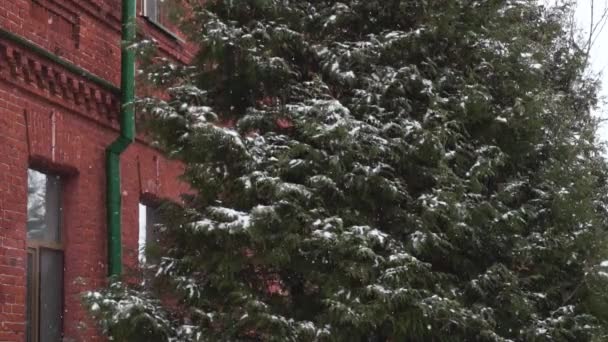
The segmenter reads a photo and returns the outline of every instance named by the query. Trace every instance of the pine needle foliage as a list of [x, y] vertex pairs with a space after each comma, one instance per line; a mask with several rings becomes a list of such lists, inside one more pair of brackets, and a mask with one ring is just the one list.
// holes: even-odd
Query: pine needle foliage
[[606, 341], [608, 262], [601, 263], [606, 255], [606, 169], [595, 136], [597, 123], [590, 113], [596, 102], [597, 82], [585, 75], [585, 54], [571, 38], [566, 24], [572, 6], [541, 7], [536, 0], [208, 0], [201, 4], [190, 1], [183, 28], [201, 50], [189, 66], [160, 62], [148, 67], [145, 76], [169, 95], [163, 100], [147, 99], [141, 102], [155, 141], [171, 156], [186, 163], [184, 178], [194, 190], [182, 203], [166, 204], [155, 263], [149, 264], [144, 287], [114, 283], [109, 289], [85, 295], [85, 301], [108, 335], [127, 341]]

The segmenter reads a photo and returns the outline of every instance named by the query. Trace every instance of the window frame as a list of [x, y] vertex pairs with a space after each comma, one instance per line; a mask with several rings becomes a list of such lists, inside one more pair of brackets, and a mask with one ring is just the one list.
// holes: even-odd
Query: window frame
[[[43, 174], [47, 177], [56, 177], [59, 183], [57, 188], [59, 192], [57, 195], [58, 204], [57, 211], [59, 242], [30, 239], [28, 236], [28, 228], [26, 223], [26, 255], [28, 259], [32, 255], [32, 270], [29, 269], [29, 262], [25, 264], [28, 266], [26, 280], [26, 297], [31, 296], [30, 306], [26, 307], [26, 319], [31, 318], [27, 327], [26, 338], [30, 337], [29, 342], [42, 342], [40, 335], [41, 331], [40, 325], [41, 305], [41, 266], [42, 250], [46, 250], [61, 253], [62, 259], [62, 268], [65, 268], [65, 247], [64, 242], [65, 236], [64, 227], [63, 198], [61, 190], [63, 189], [63, 178], [56, 174], [29, 167], [27, 170], [28, 174], [27, 180], [29, 188], [29, 170]], [[64, 336], [64, 321], [63, 316], [65, 309], [65, 269], [61, 276], [61, 293], [59, 298], [61, 321], [59, 329], [62, 337]], [[32, 284], [31, 288], [33, 293], [30, 293], [30, 287], [27, 281], [30, 271]]]

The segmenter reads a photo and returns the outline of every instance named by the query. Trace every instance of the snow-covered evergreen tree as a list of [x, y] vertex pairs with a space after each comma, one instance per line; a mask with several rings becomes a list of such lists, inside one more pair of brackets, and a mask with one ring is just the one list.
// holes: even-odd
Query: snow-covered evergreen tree
[[144, 287], [114, 283], [109, 289], [87, 294], [85, 300], [106, 332], [122, 341], [606, 341], [608, 262], [602, 263], [606, 245], [606, 171], [594, 137], [596, 123], [589, 111], [596, 103], [596, 82], [584, 76], [585, 55], [565, 28], [569, 6], [543, 8], [534, 0], [207, 0], [203, 6], [192, 0], [185, 30], [202, 49], [190, 66], [158, 63], [146, 73], [151, 81], [167, 91], [169, 99], [143, 101], [155, 139], [169, 154], [188, 165], [184, 177], [196, 192], [180, 204], [167, 204], [160, 230], [159, 263], [150, 266], [152, 275]]

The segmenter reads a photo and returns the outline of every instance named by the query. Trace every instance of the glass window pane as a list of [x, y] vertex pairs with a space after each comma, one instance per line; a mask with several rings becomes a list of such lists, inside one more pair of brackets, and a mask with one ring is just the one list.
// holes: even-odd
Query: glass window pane
[[147, 238], [147, 207], [140, 203], [139, 206], [139, 230], [138, 249], [139, 253], [138, 256], [140, 263], [145, 263], [145, 246]]
[[40, 249], [40, 305], [39, 309], [40, 317], [40, 341], [58, 342], [61, 341], [63, 316], [63, 253], [59, 251], [47, 249]]
[[157, 221], [157, 210], [155, 207], [147, 206], [146, 209], [146, 232], [147, 230], [146, 238], [146, 242], [149, 243], [154, 243], [158, 242], [157, 237], [155, 233], [155, 226], [158, 222]]
[[158, 6], [158, 11], [159, 13], [157, 14], [159, 22], [164, 25], [171, 25], [170, 16], [172, 8], [169, 6], [171, 6], [176, 4], [166, 0], [157, 0], [159, 1]]
[[140, 203], [139, 206], [139, 237], [138, 241], [139, 253], [139, 259], [140, 263], [146, 263], [146, 256], [145, 254], [146, 246], [154, 246], [154, 243], [158, 242], [155, 232], [154, 226], [157, 222], [157, 211], [155, 207], [145, 205]]
[[47, 175], [29, 168], [28, 173], [28, 201], [27, 205], [28, 213], [27, 228], [28, 236], [28, 240], [51, 242], [55, 242], [59, 243], [61, 239], [60, 230], [60, 216], [61, 211], [60, 194], [60, 182], [59, 177]]
[[158, 20], [158, 0], [144, 0], [146, 1], [145, 6], [145, 13], [146, 15], [149, 19], [157, 22]]

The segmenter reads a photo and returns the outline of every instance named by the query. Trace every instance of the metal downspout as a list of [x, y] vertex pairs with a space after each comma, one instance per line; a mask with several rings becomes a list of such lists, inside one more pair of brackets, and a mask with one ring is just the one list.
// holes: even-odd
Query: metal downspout
[[119, 277], [122, 272], [121, 218], [121, 191], [120, 168], [120, 156], [134, 140], [135, 134], [134, 101], [135, 93], [135, 51], [134, 47], [136, 36], [136, 0], [122, 0], [122, 27], [121, 50], [121, 98], [120, 121], [120, 135], [106, 150], [106, 184], [107, 188], [106, 195], [108, 234], [108, 273], [110, 277]]

